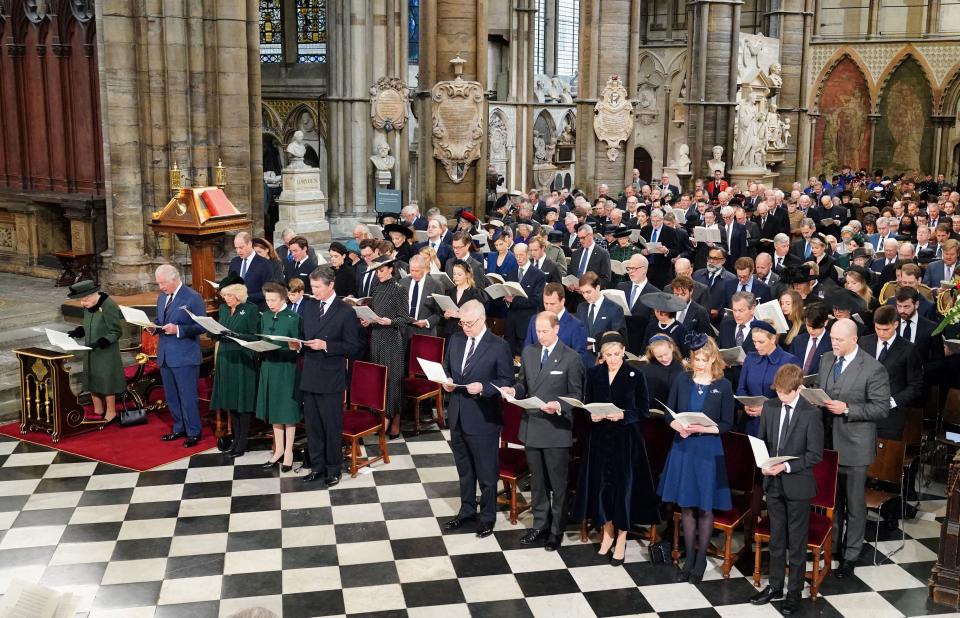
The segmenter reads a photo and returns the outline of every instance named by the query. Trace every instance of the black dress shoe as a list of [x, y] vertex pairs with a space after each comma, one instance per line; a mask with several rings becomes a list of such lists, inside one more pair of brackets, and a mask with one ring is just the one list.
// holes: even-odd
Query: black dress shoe
[[332, 487], [338, 484], [341, 480], [342, 474], [338, 474], [336, 475], [330, 475], [325, 478], [325, 483], [328, 487]]
[[847, 578], [853, 576], [855, 568], [855, 564], [851, 561], [841, 561], [839, 566], [833, 573], [835, 578], [842, 579]]
[[188, 437], [184, 440], [183, 445], [186, 448], [190, 448], [198, 444], [200, 440], [200, 436], [191, 436], [193, 437]]
[[532, 544], [547, 533], [547, 529], [536, 529], [534, 528], [529, 530], [523, 535], [519, 541], [521, 545], [528, 545]]
[[479, 538], [485, 538], [489, 536], [493, 533], [493, 522], [481, 522], [477, 524], [476, 536]]
[[[304, 483], [309, 483], [313, 482], [317, 480], [323, 480], [324, 476], [317, 472], [311, 472], [302, 478]], [[271, 466], [275, 464], [271, 464]]]
[[783, 596], [782, 589], [773, 590], [772, 586], [768, 585], [764, 589], [750, 597], [749, 602], [754, 605], [764, 605], [774, 600], [780, 600]]
[[555, 551], [561, 546], [562, 538], [558, 535], [550, 535], [545, 543], [544, 547], [546, 551], [551, 552]]
[[675, 582], [679, 583], [684, 582], [688, 582], [691, 576], [690, 571], [682, 570], [684, 569], [679, 569], [675, 576]]
[[797, 592], [793, 593], [788, 593], [780, 609], [781, 613], [785, 615], [791, 615], [799, 610], [801, 601], [801, 594]]
[[461, 528], [464, 524], [464, 523], [473, 519], [472, 517], [462, 517], [462, 518], [458, 516], [450, 520], [443, 525], [444, 530], [456, 530]]
[[166, 442], [173, 441], [178, 439], [185, 438], [186, 436], [185, 432], [172, 432], [161, 436], [160, 440]]

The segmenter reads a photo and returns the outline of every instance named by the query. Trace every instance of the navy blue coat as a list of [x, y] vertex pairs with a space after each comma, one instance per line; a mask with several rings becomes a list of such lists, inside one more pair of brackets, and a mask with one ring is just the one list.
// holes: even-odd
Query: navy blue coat
[[[766, 302], [772, 299], [770, 288], [755, 276], [752, 279], [751, 291], [757, 299], [757, 304]], [[732, 279], [727, 279], [717, 285], [723, 285], [723, 307], [731, 307], [732, 297], [739, 289], [740, 285], [739, 279], [736, 278]]]
[[[274, 269], [269, 260], [255, 254], [250, 261], [244, 278], [244, 282], [248, 292], [248, 301], [258, 306], [261, 311], [265, 310], [266, 306], [262, 289], [264, 282], [274, 281]], [[228, 272], [240, 275], [242, 266], [242, 260], [238, 255], [231, 259]]]
[[[441, 240], [435, 249], [440, 264], [440, 268], [444, 269], [447, 261], [453, 257], [453, 252], [450, 244], [445, 243]], [[414, 252], [418, 253], [422, 249], [429, 246], [428, 240], [414, 245]]]
[[178, 334], [168, 335], [158, 330], [157, 362], [159, 366], [183, 367], [201, 364], [201, 354], [198, 336], [204, 332], [203, 328], [193, 320], [187, 312], [183, 310], [184, 306], [195, 315], [200, 316], [206, 315], [205, 303], [200, 295], [183, 282], [167, 307], [167, 295], [162, 293], [158, 296], [157, 307], [157, 325], [173, 324], [178, 326]]
[[579, 304], [576, 311], [576, 316], [585, 326], [589, 337], [598, 341], [604, 332], [617, 331], [624, 335], [626, 327], [624, 313], [621, 307], [608, 299], [604, 299], [597, 311], [592, 328], [588, 321], [588, 313], [590, 305], [585, 301]]
[[470, 435], [482, 435], [499, 434], [502, 424], [501, 395], [495, 387], [513, 386], [514, 382], [513, 357], [508, 343], [488, 330], [484, 333], [467, 365], [461, 369], [467, 345], [467, 336], [461, 331], [450, 336], [444, 359], [444, 370], [455, 384], [465, 385], [474, 382], [483, 383], [483, 391], [477, 395], [471, 395], [463, 388], [457, 388], [451, 393], [447, 408], [448, 412], [448, 425], [452, 428], [459, 424], [464, 433]]
[[[824, 330], [817, 343], [817, 348], [807, 372], [808, 375], [813, 374], [818, 374], [821, 359], [824, 353], [832, 349], [832, 346], [828, 331]], [[809, 332], [803, 331], [796, 336], [789, 347], [787, 351], [797, 358], [801, 368], [805, 362], [807, 346], [810, 340]]]

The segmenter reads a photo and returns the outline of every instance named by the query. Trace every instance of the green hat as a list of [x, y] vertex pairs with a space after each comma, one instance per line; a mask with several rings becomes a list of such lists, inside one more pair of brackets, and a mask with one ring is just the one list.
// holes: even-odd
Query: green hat
[[91, 280], [84, 280], [74, 284], [69, 287], [69, 291], [68, 298], [74, 300], [82, 298], [100, 292], [100, 285]]

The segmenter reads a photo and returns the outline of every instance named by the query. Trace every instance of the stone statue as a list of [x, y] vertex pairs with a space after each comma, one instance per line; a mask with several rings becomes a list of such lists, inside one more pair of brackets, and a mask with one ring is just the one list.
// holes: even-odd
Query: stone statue
[[776, 106], [771, 103], [767, 113], [765, 132], [767, 143], [767, 150], [786, 150], [790, 132], [790, 126], [789, 119], [784, 119], [779, 116]]
[[306, 146], [304, 143], [304, 134], [302, 130], [297, 130], [294, 134], [292, 140], [286, 149], [290, 159], [286, 169], [306, 169], [310, 167], [304, 163], [303, 159], [306, 153]]
[[489, 123], [490, 147], [490, 155], [491, 159], [500, 160], [507, 160], [507, 128], [504, 119], [498, 114], [493, 114], [490, 119]]
[[558, 143], [565, 145], [574, 145], [576, 141], [575, 131], [572, 125], [572, 121], [568, 121], [564, 126], [563, 130], [559, 138]]
[[691, 173], [691, 166], [692, 162], [689, 155], [689, 148], [687, 144], [683, 143], [678, 146], [678, 156], [676, 162], [677, 174], [687, 174]]
[[782, 73], [782, 66], [778, 63], [772, 63], [769, 69], [769, 77], [772, 84], [775, 88], [781, 88], [783, 84]]
[[534, 131], [534, 138], [535, 160], [538, 163], [542, 163], [547, 160], [546, 147], [546, 143], [543, 134], [539, 131]]
[[369, 158], [376, 169], [376, 181], [379, 186], [386, 187], [392, 182], [392, 173], [395, 163], [395, 157], [389, 154], [390, 150], [389, 146], [384, 142], [380, 142], [376, 147], [377, 154]]
[[722, 176], [725, 172], [725, 163], [722, 159], [724, 148], [719, 145], [715, 145], [712, 149], [712, 156], [713, 158], [707, 161], [708, 168], [712, 177], [717, 169], [720, 171]]
[[736, 127], [734, 145], [734, 159], [733, 164], [735, 168], [744, 168], [755, 169], [764, 167], [767, 137], [767, 116], [765, 111], [761, 110], [759, 105], [749, 98], [741, 98], [737, 106]]

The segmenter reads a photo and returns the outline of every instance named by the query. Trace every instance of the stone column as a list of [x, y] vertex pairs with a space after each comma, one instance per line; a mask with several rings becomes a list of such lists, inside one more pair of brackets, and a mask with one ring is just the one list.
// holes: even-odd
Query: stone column
[[687, 127], [692, 163], [691, 169], [695, 178], [705, 176], [707, 172], [706, 162], [714, 144], [723, 146], [728, 169], [732, 168], [733, 146], [733, 126], [735, 115], [739, 53], [739, 39], [741, 0], [694, 0], [688, 4], [689, 33], [687, 47], [689, 61]]
[[113, 290], [131, 292], [142, 289], [151, 282], [156, 252], [155, 237], [150, 228], [151, 213], [160, 209], [169, 199], [168, 171], [176, 160], [191, 186], [213, 185], [213, 168], [221, 157], [228, 174], [227, 194], [237, 207], [254, 218], [254, 231], [262, 230], [262, 180], [258, 40], [259, 12], [256, 0], [227, 3], [165, 3], [158, 0], [136, 3], [114, 0], [95, 4], [100, 26], [97, 30], [106, 185], [110, 245], [103, 256], [106, 267], [105, 283]]
[[369, 91], [378, 78], [385, 76], [406, 79], [407, 40], [406, 3], [399, 0], [332, 0], [327, 2], [328, 53], [329, 78], [327, 95], [329, 128], [328, 157], [328, 197], [331, 232], [334, 237], [347, 236], [358, 221], [372, 221], [375, 217], [375, 188], [374, 171], [369, 159], [374, 153], [374, 140], [387, 142], [398, 162], [393, 186], [407, 191], [407, 129], [376, 135], [370, 121]]
[[[446, 216], [451, 216], [456, 208], [468, 206], [482, 213], [485, 196], [486, 165], [488, 144], [485, 136], [481, 141], [481, 152], [479, 160], [471, 163], [462, 181], [456, 184], [448, 177], [440, 161], [433, 157], [432, 117], [430, 91], [437, 82], [455, 79], [454, 65], [449, 62], [458, 55], [464, 60], [462, 78], [466, 81], [478, 81], [486, 87], [487, 81], [487, 0], [434, 0], [421, 3], [421, 31], [420, 80], [418, 96], [420, 158], [424, 172], [421, 192], [424, 198], [421, 211], [437, 206]], [[485, 131], [487, 127], [487, 106], [484, 100], [482, 115]]]
[[799, 145], [808, 139], [806, 131], [809, 124], [806, 120], [808, 92], [808, 84], [805, 71], [809, 56], [808, 42], [812, 35], [813, 19], [811, 0], [777, 0], [778, 9], [770, 19], [771, 31], [767, 34], [780, 39], [780, 60], [783, 82], [777, 98], [778, 113], [783, 117], [789, 118], [791, 127], [794, 133], [784, 152], [784, 159], [778, 168], [781, 183], [790, 183], [798, 177], [799, 159]]

